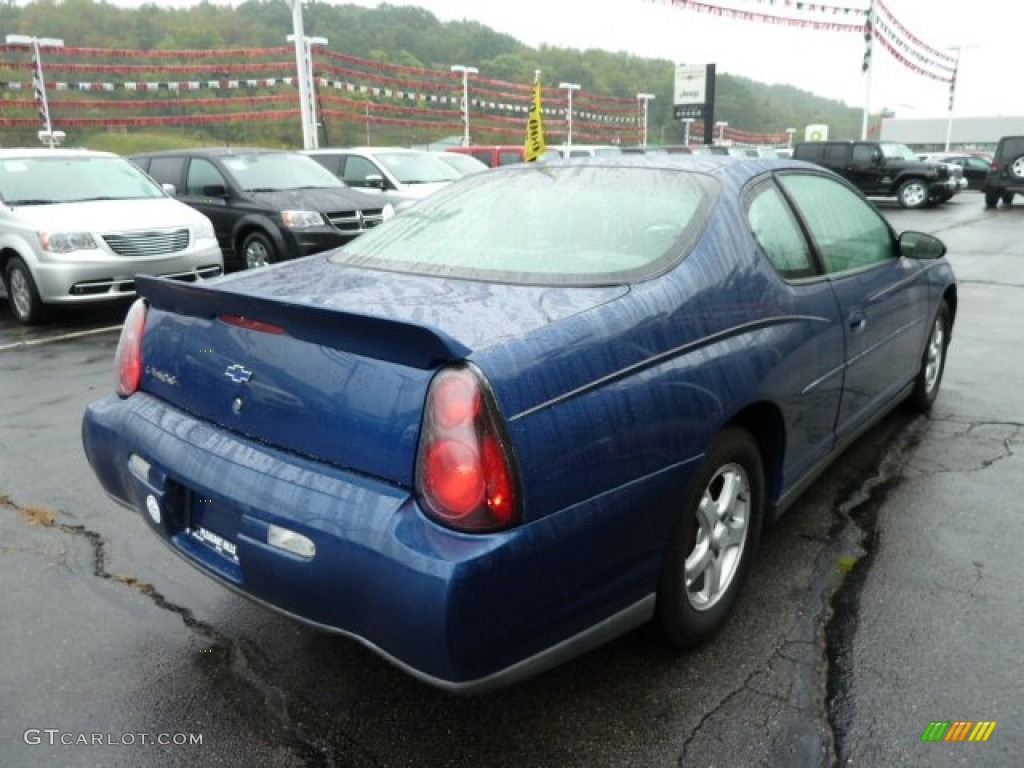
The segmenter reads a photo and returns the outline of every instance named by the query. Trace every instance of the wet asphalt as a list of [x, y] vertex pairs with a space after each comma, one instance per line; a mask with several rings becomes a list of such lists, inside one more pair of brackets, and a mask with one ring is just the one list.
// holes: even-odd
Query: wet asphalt
[[[83, 457], [78, 429], [84, 406], [113, 389], [112, 358], [123, 308], [66, 313], [45, 328], [22, 330], [0, 306], [0, 766], [473, 766], [1018, 766], [1024, 743], [1024, 665], [1018, 660], [1024, 613], [1018, 586], [1024, 579], [1019, 547], [1024, 538], [1024, 353], [1024, 246], [1024, 205], [985, 211], [979, 195], [967, 192], [941, 208], [910, 212], [882, 204], [894, 227], [934, 232], [946, 241], [959, 279], [960, 307], [940, 398], [928, 418], [897, 411], [856, 443], [765, 536], [735, 617], [714, 642], [685, 654], [670, 652], [640, 630], [535, 679], [482, 697], [456, 698], [414, 682], [354, 642], [291, 622], [221, 588], [166, 551], [136, 514], [113, 503], [101, 491]], [[922, 734], [934, 722], [996, 722], [986, 742], [922, 742]]]

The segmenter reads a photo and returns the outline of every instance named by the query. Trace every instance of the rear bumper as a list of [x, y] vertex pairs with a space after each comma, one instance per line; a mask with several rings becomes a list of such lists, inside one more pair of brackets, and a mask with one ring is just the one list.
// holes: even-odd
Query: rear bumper
[[[280, 612], [355, 638], [426, 683], [451, 691], [478, 692], [508, 684], [572, 657], [646, 621], [652, 615], [656, 565], [613, 576], [608, 563], [587, 554], [587, 538], [594, 536], [592, 511], [559, 515], [513, 530], [491, 535], [463, 535], [438, 526], [421, 514], [409, 490], [247, 441], [187, 415], [142, 392], [126, 400], [107, 398], [88, 407], [82, 424], [85, 452], [102, 485], [116, 500], [140, 512], [151, 528], [180, 556], [224, 584]], [[271, 526], [300, 535], [315, 545], [315, 556], [303, 557], [271, 544]], [[589, 560], [590, 574], [579, 570]], [[584, 551], [567, 556], [567, 548]]]

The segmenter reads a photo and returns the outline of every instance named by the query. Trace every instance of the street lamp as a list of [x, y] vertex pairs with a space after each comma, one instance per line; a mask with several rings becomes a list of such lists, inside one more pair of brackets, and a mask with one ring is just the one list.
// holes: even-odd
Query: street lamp
[[724, 142], [724, 130], [730, 123], [723, 121], [717, 121], [715, 124], [716, 128], [718, 128], [718, 143], [721, 144]]
[[650, 93], [637, 93], [637, 99], [642, 103], [642, 123], [643, 127], [642, 134], [642, 146], [647, 147], [648, 131], [648, 109], [649, 101], [655, 98], [655, 95]]
[[470, 146], [469, 117], [468, 80], [469, 74], [478, 74], [479, 70], [475, 67], [459, 65], [451, 65], [451, 72], [462, 72], [462, 105], [464, 132], [462, 144], [465, 146]]
[[691, 125], [695, 120], [695, 118], [683, 118], [682, 121], [684, 124], [684, 146], [689, 146], [690, 142], [690, 133]]
[[794, 135], [796, 132], [796, 128], [788, 128], [784, 130], [787, 135], [787, 148], [791, 149], [793, 147]]
[[567, 89], [567, 146], [571, 146], [572, 144], [573, 99], [573, 91], [581, 89], [581, 85], [573, 83], [561, 82], [558, 88]]
[[6, 45], [24, 45], [31, 46], [33, 50], [34, 68], [34, 82], [39, 111], [44, 123], [44, 130], [39, 132], [39, 137], [41, 141], [52, 149], [65, 137], [62, 131], [53, 132], [40, 51], [41, 47], [55, 48], [64, 47], [64, 40], [55, 38], [40, 38], [32, 36], [12, 34], [5, 36]]

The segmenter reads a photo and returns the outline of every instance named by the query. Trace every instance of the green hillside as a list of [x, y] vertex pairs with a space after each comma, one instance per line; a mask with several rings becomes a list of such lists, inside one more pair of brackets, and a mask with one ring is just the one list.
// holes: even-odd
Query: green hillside
[[[684, 127], [672, 117], [674, 62], [598, 50], [583, 51], [547, 46], [533, 48], [476, 22], [442, 22], [425, 9], [383, 5], [376, 9], [314, 2], [304, 7], [305, 33], [328, 38], [330, 51], [404, 67], [448, 72], [453, 62], [478, 67], [482, 77], [512, 83], [530, 84], [535, 70], [541, 69], [548, 84], [569, 81], [582, 84], [588, 95], [634, 101], [638, 92], [653, 93], [656, 98], [649, 103], [648, 134], [650, 143], [678, 144], [683, 142]], [[62, 38], [68, 47], [146, 51], [280, 48], [291, 31], [291, 10], [283, 0], [248, 0], [234, 8], [206, 3], [187, 9], [164, 9], [155, 2], [133, 10], [91, 0], [37, 0], [26, 5], [0, 0], [0, 32]], [[855, 138], [860, 132], [861, 110], [787, 86], [767, 85], [720, 71], [716, 82], [717, 104], [715, 119], [727, 122], [734, 129], [757, 133], [778, 133], [816, 123], [828, 124], [833, 138]], [[77, 129], [68, 136], [75, 144], [122, 151], [195, 143], [250, 143], [300, 146], [302, 132], [297, 120], [247, 124], [228, 122], [157, 128], [133, 127], [115, 131], [99, 128]], [[366, 106], [366, 120], [340, 119], [324, 123], [331, 144], [392, 143], [426, 143], [445, 138], [437, 131], [393, 124], [373, 124]], [[2, 144], [35, 143], [37, 126], [0, 126]], [[25, 71], [13, 71], [9, 63], [0, 67], [0, 81], [26, 80]], [[28, 94], [4, 90], [2, 99], [27, 98]], [[191, 103], [182, 98], [178, 107], [183, 115]], [[87, 114], [104, 115], [102, 106]], [[86, 98], [80, 94], [61, 95], [65, 98]]]

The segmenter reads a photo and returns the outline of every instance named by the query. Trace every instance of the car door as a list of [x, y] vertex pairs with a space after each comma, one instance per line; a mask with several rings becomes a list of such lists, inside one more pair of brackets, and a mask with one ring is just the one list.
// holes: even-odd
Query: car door
[[210, 159], [204, 157], [190, 156], [185, 171], [184, 187], [179, 191], [179, 199], [205, 214], [212, 223], [220, 246], [225, 256], [232, 253], [233, 225], [240, 215], [230, 204], [234, 194], [234, 184]]
[[801, 339], [789, 352], [769, 388], [769, 396], [781, 405], [786, 418], [786, 456], [783, 485], [789, 487], [795, 479], [802, 477], [832, 451], [835, 443], [835, 426], [842, 395], [844, 359], [844, 331], [838, 302], [792, 209], [773, 179], [764, 179], [745, 191], [744, 202], [748, 226], [761, 252], [785, 284], [785, 290], [780, 292], [779, 313], [800, 328]]
[[924, 338], [929, 293], [918, 261], [901, 257], [891, 228], [875, 208], [849, 186], [831, 177], [787, 172], [779, 181], [797, 206], [814, 243], [822, 267], [838, 301], [843, 322], [845, 363], [842, 395], [835, 432], [839, 438], [856, 432], [892, 401], [915, 376]]
[[889, 182], [883, 183], [883, 177], [888, 177], [880, 151], [876, 144], [856, 142], [850, 149], [849, 171], [845, 176], [860, 190], [867, 195], [888, 193]]

